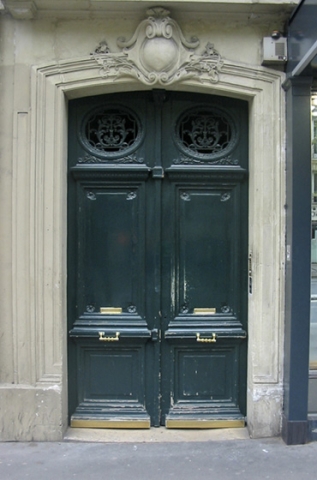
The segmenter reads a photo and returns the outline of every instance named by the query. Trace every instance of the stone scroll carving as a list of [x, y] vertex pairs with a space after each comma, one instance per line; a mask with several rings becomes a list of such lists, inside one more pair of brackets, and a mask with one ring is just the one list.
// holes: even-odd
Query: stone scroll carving
[[169, 17], [169, 11], [159, 7], [147, 10], [148, 17], [140, 23], [131, 39], [118, 38], [117, 43], [122, 50], [118, 53], [111, 53], [106, 42], [101, 42], [92, 55], [100, 66], [100, 73], [103, 77], [116, 79], [120, 77], [133, 77], [147, 85], [159, 84], [166, 86], [181, 80], [197, 77], [203, 82], [217, 83], [223, 63], [220, 55], [211, 43], [207, 44], [202, 54], [194, 53], [200, 43], [197, 38], [193, 38], [189, 41], [186, 40], [177, 22]]

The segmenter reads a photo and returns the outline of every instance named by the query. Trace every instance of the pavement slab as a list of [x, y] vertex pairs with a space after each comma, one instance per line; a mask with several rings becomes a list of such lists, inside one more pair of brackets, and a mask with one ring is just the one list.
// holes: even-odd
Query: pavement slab
[[72, 480], [163, 480], [173, 479], [190, 480], [230, 480], [238, 478], [257, 480], [267, 479], [282, 480], [295, 480], [315, 479], [317, 470], [317, 442], [299, 446], [286, 446], [280, 438], [257, 440], [253, 439], [213, 440], [194, 442], [190, 441], [172, 442], [82, 442], [69, 441], [50, 443], [0, 443], [0, 480]]

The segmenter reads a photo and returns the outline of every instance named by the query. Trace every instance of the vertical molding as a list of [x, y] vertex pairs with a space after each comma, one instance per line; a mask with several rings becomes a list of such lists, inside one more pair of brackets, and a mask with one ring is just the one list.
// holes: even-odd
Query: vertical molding
[[[35, 114], [33, 119], [32, 128], [32, 134], [34, 154], [34, 185], [35, 197], [34, 234], [34, 266], [35, 278], [34, 301], [34, 307], [36, 326], [36, 380], [38, 381], [42, 376], [45, 370], [44, 360], [45, 344], [43, 333], [45, 319], [42, 301], [44, 293], [45, 283], [44, 285], [42, 259], [44, 255], [43, 238], [42, 228], [43, 222], [43, 209], [44, 211], [43, 197], [44, 183], [43, 172], [45, 161], [45, 104], [42, 103], [45, 98], [45, 81], [43, 81], [43, 75], [39, 74], [36, 79], [36, 82], [32, 82], [32, 99], [35, 99], [32, 103], [32, 110]], [[38, 161], [41, 157], [42, 161]]]
[[30, 258], [30, 176], [29, 153], [29, 113], [25, 111], [18, 111], [15, 116], [14, 131], [13, 163], [12, 214], [13, 221], [12, 230], [12, 248], [13, 252], [12, 261], [13, 321], [15, 383], [30, 384], [34, 383], [34, 361], [32, 353], [34, 345], [33, 340], [33, 327], [30, 312], [30, 285], [31, 281]]
[[[46, 84], [46, 98], [51, 107], [48, 109], [43, 104], [44, 117], [43, 121], [46, 128], [44, 132], [44, 149], [43, 153], [45, 160], [42, 165], [42, 175], [43, 183], [41, 216], [42, 224], [38, 226], [38, 232], [43, 231], [43, 248], [41, 255], [39, 266], [43, 273], [43, 279], [44, 285], [42, 301], [42, 309], [44, 321], [41, 340], [43, 347], [43, 371], [41, 375], [58, 373], [55, 368], [56, 358], [56, 351], [58, 347], [54, 341], [55, 337], [54, 333], [57, 327], [56, 323], [54, 297], [55, 283], [54, 273], [56, 266], [54, 263], [54, 251], [55, 247], [54, 242], [55, 237], [54, 232], [56, 227], [54, 223], [54, 216], [56, 196], [56, 176], [55, 165], [56, 161], [55, 148], [55, 130], [56, 126], [51, 124], [52, 120], [56, 117], [56, 103], [54, 87], [48, 81]], [[50, 135], [46, 135], [49, 130]]]
[[249, 297], [249, 346], [248, 369], [248, 427], [251, 436], [256, 438], [279, 435], [281, 430], [281, 420], [283, 401], [283, 344], [285, 249], [285, 213], [284, 209], [285, 199], [285, 100], [280, 78], [270, 85], [264, 83], [262, 92], [258, 92], [251, 107], [250, 154], [250, 211], [249, 215], [250, 247], [253, 257], [253, 293]]
[[[66, 161], [66, 156], [58, 154], [62, 144], [58, 143], [59, 127], [64, 124], [63, 116], [59, 111], [65, 101], [63, 95], [58, 95], [55, 84], [47, 80], [46, 76], [39, 74], [36, 79], [35, 98], [36, 121], [34, 125], [36, 142], [35, 149], [37, 160], [35, 174], [36, 195], [35, 202], [35, 261], [36, 283], [35, 295], [36, 309], [36, 325], [37, 347], [36, 352], [37, 384], [61, 383], [61, 351], [62, 325], [63, 319], [66, 323], [66, 317], [62, 310], [64, 306], [61, 300], [61, 285], [63, 281], [61, 270], [61, 233], [60, 229], [62, 220], [66, 216], [61, 207], [61, 189], [60, 169], [62, 168], [61, 157]], [[66, 212], [66, 202], [63, 208]]]
[[266, 88], [254, 98], [251, 113], [250, 123], [255, 131], [254, 142], [251, 146], [250, 159], [250, 201], [249, 245], [252, 256], [253, 278], [253, 293], [249, 295], [250, 315], [250, 353], [253, 361], [249, 363], [252, 374], [252, 381], [256, 384], [274, 384], [280, 382], [281, 361], [277, 345], [281, 344], [282, 307], [283, 289], [282, 280], [284, 272], [284, 242], [285, 216], [283, 207], [284, 203], [284, 189], [279, 188], [283, 182], [285, 166], [283, 136], [284, 117], [281, 113], [284, 103], [284, 95], [281, 89], [281, 83], [277, 82], [272, 88]]

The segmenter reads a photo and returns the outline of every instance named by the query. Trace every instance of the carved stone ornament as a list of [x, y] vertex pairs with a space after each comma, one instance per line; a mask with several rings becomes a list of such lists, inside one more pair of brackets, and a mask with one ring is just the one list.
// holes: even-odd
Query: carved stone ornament
[[117, 43], [122, 50], [118, 53], [111, 53], [105, 41], [101, 42], [92, 55], [101, 67], [100, 73], [103, 77], [115, 79], [119, 77], [134, 77], [147, 85], [160, 84], [166, 86], [181, 80], [199, 76], [202, 82], [218, 83], [223, 61], [211, 42], [207, 44], [203, 53], [199, 55], [193, 51], [201, 44], [197, 38], [192, 38], [189, 42], [185, 39], [178, 24], [168, 16], [170, 12], [160, 7], [147, 10], [148, 17], [140, 23], [131, 39], [118, 38]]

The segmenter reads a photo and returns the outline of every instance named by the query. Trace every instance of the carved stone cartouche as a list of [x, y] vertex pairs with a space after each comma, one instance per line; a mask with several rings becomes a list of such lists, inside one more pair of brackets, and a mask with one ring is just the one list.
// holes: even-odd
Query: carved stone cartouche
[[135, 78], [147, 85], [159, 84], [165, 86], [169, 85], [183, 79], [187, 79], [198, 76], [202, 82], [218, 83], [223, 62], [220, 55], [214, 48], [212, 43], [207, 44], [202, 54], [194, 53], [200, 44], [198, 38], [192, 38], [189, 42], [185, 38], [177, 22], [169, 17], [169, 12], [163, 8], [157, 7], [147, 10], [147, 18], [140, 23], [131, 39], [119, 38], [117, 43], [122, 52], [116, 53], [111, 53], [105, 41], [101, 42], [92, 55], [100, 66], [100, 74], [107, 78], [114, 78], [130, 76]]

